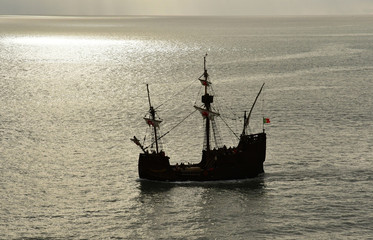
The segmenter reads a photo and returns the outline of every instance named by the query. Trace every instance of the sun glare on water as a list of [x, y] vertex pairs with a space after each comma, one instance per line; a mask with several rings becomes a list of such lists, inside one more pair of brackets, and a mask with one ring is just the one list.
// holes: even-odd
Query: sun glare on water
[[58, 59], [71, 62], [72, 61], [79, 61], [90, 60], [94, 58], [98, 61], [104, 61], [107, 57], [107, 52], [115, 51], [122, 52], [133, 52], [149, 48], [148, 44], [145, 41], [137, 39], [119, 39], [85, 36], [65, 36], [61, 35], [55, 36], [37, 36], [8, 36], [0, 39], [0, 43], [7, 45], [17, 45], [25, 51], [18, 52], [18, 55], [23, 55], [24, 58], [29, 59], [40, 59], [38, 60]]
[[95, 38], [87, 37], [69, 36], [65, 36], [14, 36], [5, 38], [5, 42], [10, 42], [14, 44], [29, 45], [43, 45], [47, 46], [56, 45], [70, 45], [68, 46], [76, 45], [83, 46], [104, 45], [119, 45], [117, 44], [124, 45], [122, 44], [129, 45], [135, 45], [139, 44], [139, 40], [121, 40], [113, 39]]

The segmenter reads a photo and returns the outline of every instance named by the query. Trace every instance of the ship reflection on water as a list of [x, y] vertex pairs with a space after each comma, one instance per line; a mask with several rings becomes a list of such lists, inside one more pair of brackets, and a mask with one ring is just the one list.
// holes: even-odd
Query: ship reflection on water
[[141, 194], [147, 195], [156, 194], [169, 191], [175, 188], [193, 188], [212, 189], [232, 191], [243, 192], [247, 192], [247, 193], [260, 191], [264, 191], [266, 187], [265, 180], [265, 173], [255, 178], [238, 180], [214, 181], [198, 182], [194, 181], [186, 182], [173, 182], [155, 181], [143, 179], [138, 179], [138, 188], [141, 192]]
[[[270, 207], [271, 201], [266, 191], [265, 174], [255, 178], [242, 180], [199, 182], [161, 182], [145, 180], [138, 180], [138, 189], [136, 221], [142, 225], [141, 232], [137, 232], [133, 237], [150, 236], [157, 236], [158, 239], [167, 239], [171, 236], [175, 237], [180, 236], [185, 236], [183, 230], [178, 226], [183, 225], [188, 225], [188, 233], [200, 237], [197, 239], [219, 239], [219, 236], [234, 234], [233, 235], [241, 234], [247, 236], [252, 231], [260, 231], [268, 227], [266, 221], [264, 211]], [[206, 223], [201, 226], [200, 222]]]

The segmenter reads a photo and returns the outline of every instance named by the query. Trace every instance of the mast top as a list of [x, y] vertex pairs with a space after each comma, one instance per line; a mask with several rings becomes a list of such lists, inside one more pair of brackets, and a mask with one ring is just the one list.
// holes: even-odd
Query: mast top
[[205, 86], [205, 94], [207, 94], [207, 87], [211, 85], [211, 83], [212, 82], [208, 81], [209, 74], [207, 73], [206, 62], [206, 58], [208, 54], [206, 53], [204, 57], [204, 70], [203, 74], [199, 77], [199, 79], [202, 85]]
[[207, 81], [208, 77], [208, 75], [206, 65], [206, 58], [208, 54], [206, 53], [204, 57], [204, 74], [203, 74], [206, 81]]
[[208, 54], [206, 53], [204, 57], [204, 69], [206, 72], [206, 58]]
[[149, 85], [147, 84], [146, 83], [147, 90], [148, 100], [150, 109], [152, 110], [153, 108], [151, 104], [150, 95], [149, 89]]

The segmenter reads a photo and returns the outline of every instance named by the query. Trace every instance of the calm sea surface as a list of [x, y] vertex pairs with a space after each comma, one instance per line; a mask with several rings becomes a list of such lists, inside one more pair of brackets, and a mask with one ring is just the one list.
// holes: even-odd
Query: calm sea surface
[[[207, 17], [120, 17], [116, 18], [42, 17], [13, 17], [1, 16], [0, 24], [0, 239], [310, 239], [373, 239], [373, 16], [261, 17]], [[252, 131], [261, 131], [261, 116], [270, 117], [271, 123], [266, 126], [268, 141], [264, 176], [252, 180], [209, 183], [159, 183], [139, 180], [137, 172], [138, 148], [128, 139], [135, 135], [142, 139], [147, 129], [142, 119], [148, 109], [146, 83], [150, 84], [152, 100], [164, 121], [162, 129], [164, 133], [192, 111], [200, 85], [197, 79], [203, 72], [203, 55], [208, 52], [208, 67], [215, 92], [215, 102], [234, 132], [241, 133], [243, 111], [249, 110], [262, 82], [266, 83], [264, 92], [253, 114]], [[164, 138], [163, 145], [172, 162], [199, 162], [203, 143], [202, 120], [197, 113]], [[237, 144], [225, 131], [221, 130], [227, 145]]]

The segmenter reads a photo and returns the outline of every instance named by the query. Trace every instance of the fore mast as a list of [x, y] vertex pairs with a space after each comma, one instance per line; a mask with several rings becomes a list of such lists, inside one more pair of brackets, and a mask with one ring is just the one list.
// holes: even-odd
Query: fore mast
[[156, 153], [159, 153], [159, 146], [158, 141], [157, 128], [159, 128], [159, 124], [163, 121], [160, 119], [156, 119], [156, 112], [154, 108], [151, 104], [149, 89], [148, 84], [146, 84], [148, 97], [149, 107], [150, 107], [149, 112], [150, 116], [148, 117], [144, 117], [144, 119], [149, 126], [153, 128], [154, 137], [154, 141], [156, 146]]

